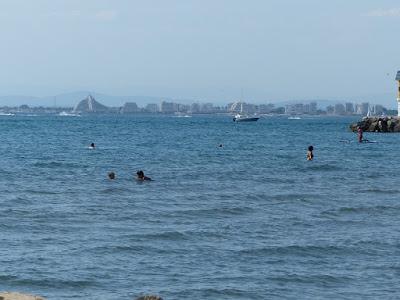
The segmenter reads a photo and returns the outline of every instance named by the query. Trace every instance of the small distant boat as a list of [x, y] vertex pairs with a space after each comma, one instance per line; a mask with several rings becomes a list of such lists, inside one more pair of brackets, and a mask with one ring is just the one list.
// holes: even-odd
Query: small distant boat
[[236, 110], [237, 107], [240, 103], [240, 113], [236, 114], [233, 119], [234, 122], [253, 122], [258, 121], [259, 117], [255, 116], [251, 116], [244, 114], [243, 113], [243, 102], [237, 102], [233, 104], [231, 108], [232, 111]]
[[0, 116], [14, 116], [16, 115], [12, 113], [8, 113], [0, 112]]
[[193, 117], [191, 115], [180, 112], [176, 112], [175, 115], [175, 117], [181, 117], [188, 118]]
[[297, 116], [291, 116], [287, 118], [290, 120], [300, 120], [301, 118]]
[[63, 111], [61, 112], [57, 115], [62, 116], [76, 117], [80, 117], [80, 115], [75, 113], [65, 112], [67, 111]]

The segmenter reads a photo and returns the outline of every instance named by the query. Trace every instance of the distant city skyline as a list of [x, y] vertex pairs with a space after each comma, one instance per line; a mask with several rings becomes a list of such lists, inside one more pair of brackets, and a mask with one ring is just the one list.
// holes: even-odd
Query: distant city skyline
[[[188, 1], [173, 0], [135, 1], [108, 1], [48, 0], [26, 1], [4, 0], [0, 14], [2, 45], [0, 52], [0, 96], [18, 95], [45, 97], [82, 90], [111, 95], [135, 95], [218, 102], [222, 103], [240, 98], [243, 90], [243, 99], [254, 102], [314, 99], [323, 99], [377, 102], [387, 106], [396, 100], [395, 74], [400, 67], [396, 37], [400, 26], [400, 4], [393, 0], [365, 0], [324, 2], [319, 0], [243, 1], [220, 0]], [[110, 101], [119, 106], [118, 99]]]
[[396, 110], [389, 109], [379, 104], [371, 104], [367, 102], [357, 103], [350, 102], [342, 103], [337, 103], [323, 107], [319, 106], [315, 100], [307, 103], [295, 103], [283, 105], [281, 104], [276, 105], [272, 103], [255, 104], [242, 101], [238, 101], [222, 105], [217, 105], [207, 102], [197, 102], [186, 104], [170, 101], [162, 101], [159, 103], [148, 103], [142, 106], [133, 101], [129, 101], [120, 106], [108, 106], [99, 102], [93, 95], [89, 95], [71, 107], [63, 107], [57, 106], [45, 107], [41, 106], [31, 107], [27, 105], [15, 106], [11, 107], [5, 106], [0, 106], [0, 115], [35, 113], [48, 114], [74, 115], [99, 113], [102, 114], [134, 114], [141, 113], [164, 114], [176, 114], [180, 115], [185, 114], [235, 114], [239, 113], [252, 114], [295, 115], [325, 115], [348, 116], [352, 115], [371, 116], [383, 116], [397, 114]]
[[[240, 101], [240, 97], [228, 99], [219, 99], [215, 101], [203, 98], [199, 99], [189, 98], [184, 99], [180, 98], [148, 96], [123, 96], [109, 95], [100, 93], [84, 91], [73, 92], [44, 97], [38, 97], [22, 95], [6, 96], [0, 96], [0, 106], [14, 106], [27, 105], [33, 107], [43, 106], [48, 107], [73, 107], [80, 101], [89, 95], [93, 95], [96, 99], [108, 106], [115, 107], [121, 106], [127, 102], [135, 102], [139, 105], [143, 106], [154, 103], [161, 103], [162, 101], [173, 102], [178, 102], [182, 104], [201, 103], [212, 103], [215, 105], [223, 106], [230, 102]], [[370, 97], [358, 97], [354, 99], [349, 98], [341, 99], [320, 99], [316, 98], [304, 99], [289, 99], [285, 100], [271, 99], [265, 99], [257, 101], [243, 97], [242, 100], [247, 103], [258, 105], [268, 103], [284, 106], [288, 104], [298, 104], [306, 102], [317, 102], [321, 107], [325, 108], [330, 105], [334, 105], [339, 103], [344, 104], [348, 102], [357, 103], [367, 102], [373, 105], [382, 105], [390, 109], [396, 109], [396, 101], [391, 97], [386, 101], [382, 101], [383, 97], [372, 96]]]

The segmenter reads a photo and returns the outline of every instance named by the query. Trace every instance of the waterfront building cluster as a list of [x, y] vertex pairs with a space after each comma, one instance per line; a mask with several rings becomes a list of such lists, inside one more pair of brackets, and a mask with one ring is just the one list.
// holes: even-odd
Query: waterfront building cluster
[[382, 115], [387, 114], [389, 110], [385, 107], [381, 105], [371, 105], [367, 102], [360, 103], [355, 104], [350, 102], [344, 104], [340, 103], [333, 105], [328, 106], [326, 109], [327, 114], [336, 115], [364, 115], [362, 116], [369, 115]]
[[396, 112], [385, 107], [381, 105], [371, 105], [367, 102], [357, 103], [348, 102], [344, 103], [338, 103], [334, 105], [329, 105], [324, 109], [318, 109], [316, 102], [311, 102], [307, 104], [299, 103], [287, 105], [285, 107], [285, 113], [289, 115], [335, 115], [339, 116], [352, 115], [360, 115], [364, 116], [371, 115], [379, 116], [387, 114], [395, 114]]
[[127, 114], [149, 113], [150, 114], [235, 114], [240, 113], [266, 115], [264, 114], [301, 115], [360, 115], [364, 116], [369, 115], [379, 116], [387, 114], [397, 114], [397, 112], [389, 110], [381, 105], [370, 105], [368, 102], [356, 103], [349, 102], [330, 105], [325, 108], [319, 108], [317, 102], [313, 101], [304, 103], [296, 103], [284, 105], [278, 105], [270, 103], [262, 104], [253, 104], [240, 101], [223, 105], [215, 105], [212, 103], [200, 103], [184, 104], [168, 101], [162, 101], [159, 103], [149, 103], [142, 107], [135, 102], [126, 102], [122, 107], [109, 107], [97, 101], [93, 96], [89, 96], [78, 102], [75, 107], [31, 107], [27, 105], [23, 105], [15, 107], [0, 107], [0, 113], [25, 114], [46, 114], [66, 112], [69, 113], [104, 113]]

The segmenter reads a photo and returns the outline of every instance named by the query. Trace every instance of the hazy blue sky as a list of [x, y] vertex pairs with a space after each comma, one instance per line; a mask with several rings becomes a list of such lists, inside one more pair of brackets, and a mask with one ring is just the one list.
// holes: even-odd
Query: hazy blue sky
[[1, 0], [0, 5], [0, 95], [20, 94], [42, 96], [78, 90], [87, 90], [117, 95], [146, 95], [215, 100], [237, 98], [243, 88], [245, 98], [255, 101], [314, 98], [340, 98], [387, 93], [395, 93], [394, 77], [399, 65], [400, 2], [385, 0], [335, 0], [331, 1], [313, 0], [251, 0], [247, 1], [221, 0], [148, 0], [144, 1], [68, 0]]

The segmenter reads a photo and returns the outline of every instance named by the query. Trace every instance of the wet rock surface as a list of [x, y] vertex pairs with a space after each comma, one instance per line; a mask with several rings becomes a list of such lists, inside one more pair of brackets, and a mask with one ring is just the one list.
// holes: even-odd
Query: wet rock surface
[[360, 128], [365, 132], [400, 132], [400, 118], [398, 117], [366, 117], [356, 123], [354, 123], [350, 125], [350, 130], [354, 131], [355, 132]]

